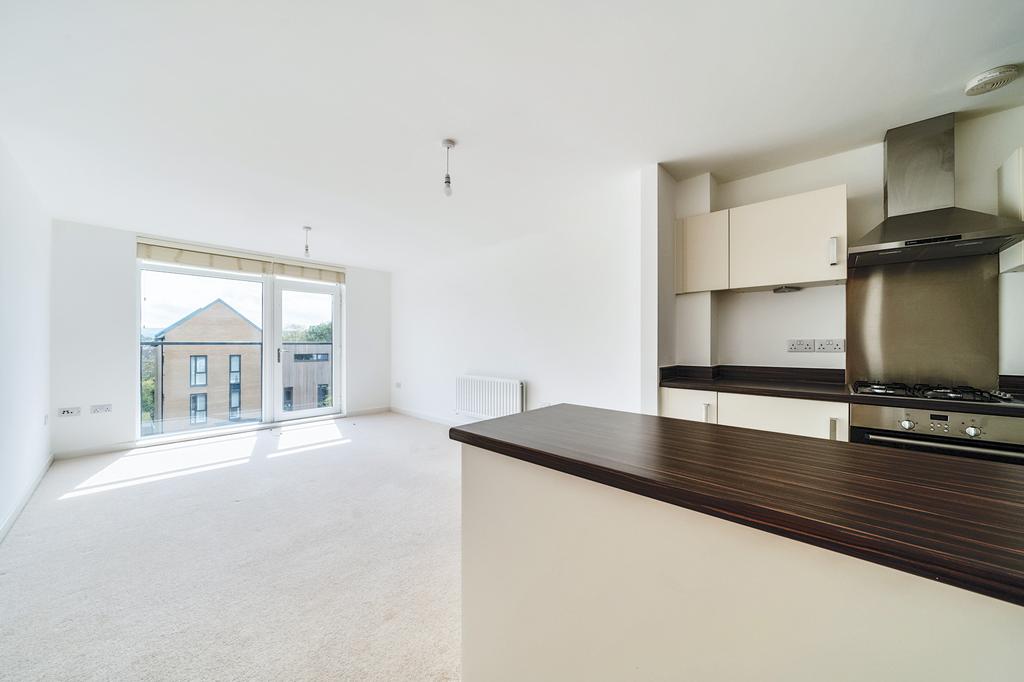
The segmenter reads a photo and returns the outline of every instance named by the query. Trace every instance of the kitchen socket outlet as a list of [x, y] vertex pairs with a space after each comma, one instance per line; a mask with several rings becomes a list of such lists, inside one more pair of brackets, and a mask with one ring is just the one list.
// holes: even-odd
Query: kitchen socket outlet
[[92, 405], [90, 410], [91, 414], [99, 414], [108, 413], [112, 412], [112, 404], [99, 404], [97, 405]]
[[57, 413], [59, 417], [63, 417], [80, 416], [80, 407], [75, 407], [70, 407], [60, 408]]
[[791, 339], [787, 341], [787, 352], [814, 352], [815, 348], [815, 339]]
[[845, 352], [845, 339], [817, 339], [815, 342], [815, 352]]

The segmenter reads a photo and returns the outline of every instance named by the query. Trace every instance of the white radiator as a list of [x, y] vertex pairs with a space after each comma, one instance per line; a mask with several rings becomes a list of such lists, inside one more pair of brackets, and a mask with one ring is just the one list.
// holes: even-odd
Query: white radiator
[[479, 418], [488, 418], [504, 416], [524, 411], [525, 403], [525, 382], [520, 380], [480, 376], [464, 375], [456, 378], [456, 413], [463, 416]]

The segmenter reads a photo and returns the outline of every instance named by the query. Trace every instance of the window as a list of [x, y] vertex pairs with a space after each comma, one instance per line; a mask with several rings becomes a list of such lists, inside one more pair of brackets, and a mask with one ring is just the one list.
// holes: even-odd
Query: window
[[190, 424], [205, 424], [207, 421], [207, 393], [190, 394]]
[[293, 355], [296, 362], [321, 362], [329, 360], [329, 353], [297, 353]]
[[241, 355], [235, 354], [229, 355], [229, 390], [228, 419], [231, 421], [236, 421], [240, 419], [241, 414], [240, 410], [241, 394], [240, 378], [241, 374]]
[[[345, 401], [337, 381], [343, 349], [333, 330], [343, 314], [344, 274], [339, 268], [313, 267], [304, 261], [282, 262], [275, 258], [199, 249], [140, 238], [136, 250], [139, 293], [139, 413], [138, 434], [144, 437], [237, 426], [241, 423], [301, 416], [307, 411], [326, 412]], [[275, 354], [267, 352], [266, 343], [273, 341]], [[245, 381], [244, 411], [242, 377], [244, 364]]]
[[229, 390], [228, 420], [235, 421], [240, 419], [240, 408], [241, 392], [240, 388], [236, 386], [232, 386]]
[[[232, 425], [244, 420], [259, 421], [262, 416], [263, 376], [260, 360], [263, 350], [263, 316], [265, 295], [270, 288], [259, 274], [213, 272], [194, 268], [185, 271], [174, 266], [142, 262], [139, 269], [140, 301], [140, 433], [142, 437]], [[245, 361], [246, 399], [245, 411], [241, 411], [241, 381], [243, 357]], [[205, 393], [205, 398], [193, 397]]]
[[190, 387], [207, 386], [207, 355], [194, 355], [190, 357]]
[[240, 385], [241, 365], [241, 355], [229, 355], [229, 385], [234, 386]]

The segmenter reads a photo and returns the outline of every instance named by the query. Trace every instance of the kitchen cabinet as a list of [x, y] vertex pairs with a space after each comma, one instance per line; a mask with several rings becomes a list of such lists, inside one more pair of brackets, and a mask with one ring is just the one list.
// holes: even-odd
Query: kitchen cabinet
[[717, 423], [717, 407], [718, 393], [711, 391], [684, 389], [660, 388], [660, 408], [659, 412], [661, 416], [711, 423]]
[[1024, 242], [1018, 242], [1012, 246], [1001, 251], [999, 255], [1000, 273], [1020, 272], [1024, 272]]
[[719, 392], [717, 404], [718, 424], [843, 441], [849, 441], [849, 405], [845, 403], [727, 393]]
[[729, 211], [723, 210], [711, 213], [689, 217], [677, 222], [676, 231], [676, 293], [685, 293], [729, 289]]
[[840, 185], [823, 189], [729, 209], [729, 288], [736, 289], [844, 280], [846, 276], [846, 250], [847, 230], [846, 185]]

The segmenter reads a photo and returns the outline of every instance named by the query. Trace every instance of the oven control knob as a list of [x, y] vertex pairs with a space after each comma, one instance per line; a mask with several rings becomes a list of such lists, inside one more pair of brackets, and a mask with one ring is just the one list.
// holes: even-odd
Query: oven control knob
[[913, 430], [916, 425], [915, 423], [909, 419], [904, 419], [899, 422], [900, 427], [905, 430]]
[[978, 437], [981, 433], [981, 429], [975, 426], [967, 426], [964, 430], [966, 435], [972, 438]]

